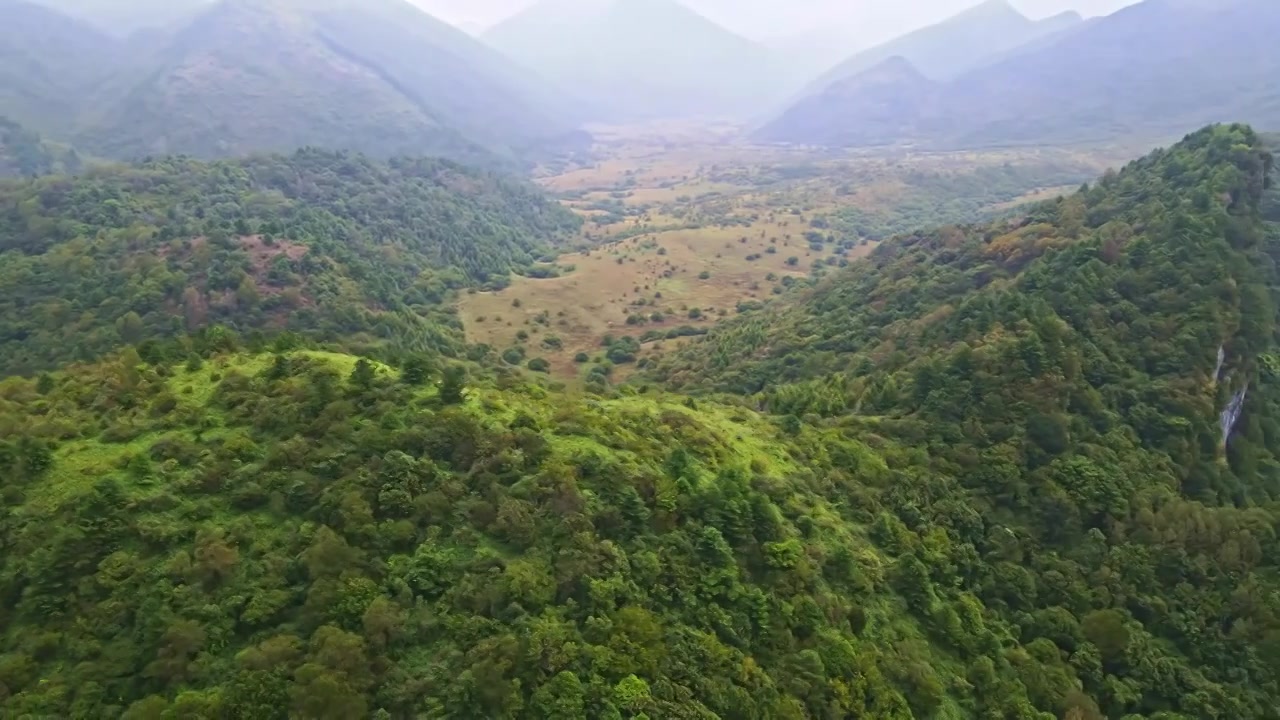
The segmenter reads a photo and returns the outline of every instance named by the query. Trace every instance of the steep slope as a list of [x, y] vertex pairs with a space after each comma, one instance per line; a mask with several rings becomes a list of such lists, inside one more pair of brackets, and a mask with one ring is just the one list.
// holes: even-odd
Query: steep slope
[[[915, 515], [908, 525], [970, 537], [994, 575], [959, 580], [959, 587], [980, 595], [999, 616], [1021, 624], [1035, 656], [1067, 660], [1105, 717], [1171, 713], [1197, 718], [1229, 706], [1238, 717], [1269, 717], [1279, 677], [1268, 659], [1280, 622], [1274, 600], [1241, 604], [1240, 589], [1255, 602], [1274, 591], [1277, 535], [1269, 509], [1280, 496], [1277, 383], [1276, 236], [1265, 234], [1258, 212], [1272, 162], [1252, 130], [1233, 126], [1207, 128], [1168, 150], [1157, 152], [1075, 195], [1039, 206], [1018, 222], [946, 228], [885, 243], [871, 258], [774, 312], [735, 323], [682, 352], [662, 373], [672, 383], [758, 394], [755, 402], [779, 414], [834, 417], [846, 428], [912, 444], [929, 455], [932, 489], [904, 490], [901, 500]], [[1163, 688], [1158, 666], [1178, 676], [1177, 689]]]
[[223, 0], [173, 37], [162, 50], [104, 91], [81, 122], [76, 144], [110, 157], [129, 157], [174, 152], [209, 157], [263, 150], [287, 150], [306, 145], [355, 149], [380, 156], [435, 154], [476, 162], [487, 162], [487, 154], [506, 156], [533, 147], [558, 143], [572, 136], [572, 124], [545, 108], [544, 99], [506, 61], [464, 34], [437, 21], [400, 0], [302, 2], [298, 0]]
[[800, 138], [806, 144], [841, 146], [890, 144], [902, 139], [905, 120], [929, 115], [940, 87], [921, 73], [904, 57], [895, 56], [867, 70], [832, 83], [818, 93], [801, 100], [755, 134], [756, 139], [768, 142], [785, 142]]
[[133, 167], [98, 168], [76, 178], [54, 177], [0, 184], [0, 375], [48, 368], [74, 359], [91, 358], [126, 343], [163, 342], [219, 324], [243, 332], [292, 332], [347, 344], [454, 350], [460, 345], [457, 321], [445, 313], [443, 303], [451, 289], [500, 282], [550, 250], [550, 244], [577, 227], [576, 218], [528, 186], [435, 160], [400, 161], [387, 167], [356, 156], [309, 150], [288, 157], [268, 156], [206, 164], [187, 159], [164, 159]]
[[722, 28], [674, 0], [544, 0], [484, 33], [484, 41], [558, 84], [591, 101], [595, 119], [615, 120], [672, 116], [735, 114], [750, 111], [777, 89], [778, 79], [767, 50]]
[[[1206, 123], [1241, 119], [1264, 126], [1280, 122], [1280, 91], [1268, 79], [1280, 72], [1280, 53], [1272, 39], [1280, 30], [1280, 5], [1266, 0], [1229, 0], [1210, 4], [1195, 0], [1147, 0], [1116, 13], [1055, 34], [1004, 56], [999, 61], [954, 78], [939, 89], [935, 102], [914, 104], [920, 112], [899, 115], [896, 140], [946, 148], [994, 145], [1104, 141], [1119, 138], [1167, 138]], [[807, 130], [807, 136], [788, 132], [785, 124], [763, 128], [761, 137], [803, 143], [841, 142], [845, 114], [856, 111], [860, 98], [843, 94], [831, 103], [808, 103], [807, 112], [814, 116], [801, 124], [791, 117], [787, 123]]]
[[115, 41], [85, 23], [23, 0], [0, 0], [0, 113], [22, 124], [52, 132], [66, 131], [70, 128], [86, 94], [115, 68], [120, 48]]
[[494, 51], [453, 26], [426, 15], [405, 1], [386, 1], [338, 5], [317, 15], [317, 21], [327, 40], [370, 65], [381, 68], [391, 82], [457, 129], [489, 146], [508, 146], [518, 150], [529, 150], [531, 144], [573, 143], [580, 140], [573, 131], [580, 120], [581, 100]]
[[1005, 0], [988, 0], [981, 4], [938, 23], [921, 29], [881, 45], [859, 53], [826, 72], [810, 85], [810, 92], [821, 92], [829, 86], [861, 73], [895, 56], [907, 59], [927, 77], [937, 80], [950, 79], [981, 65], [985, 59], [1002, 53], [1047, 34], [1058, 32], [1083, 20], [1077, 13], [1066, 13], [1038, 22], [1026, 18]]

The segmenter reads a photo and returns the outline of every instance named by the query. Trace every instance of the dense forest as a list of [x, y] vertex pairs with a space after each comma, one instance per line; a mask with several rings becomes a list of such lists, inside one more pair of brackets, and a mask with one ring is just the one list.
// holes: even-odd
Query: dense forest
[[907, 530], [940, 540], [941, 557], [916, 552], [933, 591], [925, 611], [937, 612], [973, 592], [993, 616], [1017, 629], [1027, 649], [1073, 677], [1106, 717], [1276, 717], [1280, 608], [1276, 603], [1276, 501], [1280, 496], [1276, 334], [1276, 232], [1264, 225], [1259, 206], [1275, 209], [1270, 187], [1271, 157], [1251, 129], [1225, 125], [1204, 130], [1062, 199], [1034, 207], [1020, 220], [919, 232], [885, 244], [867, 261], [829, 278], [801, 300], [735, 321], [669, 361], [657, 375], [677, 387], [738, 392], [797, 426], [808, 420], [912, 445], [921, 454], [917, 477], [901, 476], [892, 502]]
[[352, 154], [305, 150], [288, 157], [271, 155], [209, 163], [180, 158], [157, 159], [134, 166], [98, 167], [78, 177], [54, 176], [0, 183], [0, 373], [29, 372], [95, 356], [125, 344], [145, 344], [222, 326], [241, 333], [290, 331], [317, 338], [345, 340], [349, 346], [386, 345], [406, 350], [458, 350], [460, 329], [443, 302], [454, 288], [504, 284], [512, 271], [529, 265], [578, 228], [578, 219], [525, 184], [437, 160], [399, 160], [383, 165]]
[[[1270, 154], [1251, 129], [1210, 127], [1017, 220], [916, 233], [691, 343], [646, 376], [601, 392], [567, 393], [461, 347], [418, 278], [448, 273], [459, 288], [498, 281], [504, 266], [519, 268], [574, 223], [525, 189], [435, 163], [382, 166], [321, 152], [208, 165], [179, 160], [4, 186], [4, 269], [31, 262], [64, 282], [64, 300], [116, 332], [95, 361], [10, 377], [0, 381], [0, 715], [19, 718], [233, 719], [586, 718], [952, 718], [1177, 720], [1280, 717], [1280, 616], [1276, 495], [1280, 492], [1276, 253]], [[102, 279], [88, 268], [109, 258], [157, 257], [153, 271], [178, 274], [203, 248], [258, 257], [259, 248], [301, 248], [324, 259], [319, 270], [289, 266], [318, 311], [281, 313], [282, 326], [211, 310], [196, 331], [116, 322], [100, 305], [146, 295], [132, 284], [95, 298], [86, 289], [134, 278], [132, 270]], [[417, 341], [371, 356], [355, 326], [392, 316], [395, 294], [424, 293], [407, 310], [448, 347]], [[66, 360], [72, 334], [22, 362]], [[41, 315], [11, 306], [12, 322]]]

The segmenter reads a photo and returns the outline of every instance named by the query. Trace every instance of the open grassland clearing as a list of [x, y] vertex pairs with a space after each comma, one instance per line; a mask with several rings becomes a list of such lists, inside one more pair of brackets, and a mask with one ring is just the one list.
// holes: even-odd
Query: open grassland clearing
[[751, 228], [729, 226], [658, 232], [617, 241], [586, 252], [563, 255], [558, 263], [575, 269], [561, 277], [548, 279], [518, 278], [502, 292], [467, 295], [460, 308], [469, 341], [491, 345], [502, 353], [514, 347], [523, 350], [513, 357], [518, 363], [536, 357], [548, 359], [553, 375], [568, 379], [578, 374], [582, 353], [594, 361], [606, 353], [605, 336], [631, 335], [642, 341], [637, 360], [652, 358], [671, 348], [673, 342], [691, 331], [701, 332], [720, 319], [758, 306], [809, 274], [812, 264], [838, 258], [853, 259], [869, 251], [870, 245], [841, 251], [825, 246], [818, 252], [797, 237], [777, 241]]

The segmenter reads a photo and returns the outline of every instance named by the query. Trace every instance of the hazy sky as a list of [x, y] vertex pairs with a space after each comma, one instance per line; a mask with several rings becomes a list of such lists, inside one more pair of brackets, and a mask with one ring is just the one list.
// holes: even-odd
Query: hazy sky
[[[758, 39], [775, 38], [834, 28], [856, 30], [860, 36], [855, 43], [865, 46], [937, 21], [976, 4], [978, 0], [684, 0], [685, 4], [737, 32]], [[527, 6], [536, 0], [412, 0], [436, 16], [473, 31], [493, 24]], [[1038, 18], [1074, 8], [1085, 15], [1106, 14], [1137, 0], [1010, 0], [1029, 17]]]

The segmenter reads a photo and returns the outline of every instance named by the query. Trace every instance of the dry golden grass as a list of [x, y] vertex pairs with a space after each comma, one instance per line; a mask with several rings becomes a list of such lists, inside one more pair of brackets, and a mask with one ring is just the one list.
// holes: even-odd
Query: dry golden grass
[[[574, 357], [582, 351], [593, 357], [601, 351], [601, 340], [606, 334], [638, 336], [648, 330], [667, 330], [683, 325], [706, 326], [735, 313], [738, 302], [769, 299], [783, 276], [805, 277], [812, 262], [831, 254], [812, 252], [802, 239], [779, 240], [775, 246], [757, 230], [736, 227], [667, 231], [611, 243], [589, 252], [561, 256], [559, 263], [576, 267], [573, 272], [553, 279], [517, 278], [510, 287], [498, 293], [479, 293], [464, 297], [460, 310], [469, 342], [486, 343], [501, 350], [521, 343], [519, 332], [529, 334], [524, 343], [529, 357], [544, 357], [551, 362], [554, 375], [567, 379], [577, 373]], [[667, 317], [661, 322], [627, 325], [628, 318], [634, 314], [649, 318], [655, 311]], [[644, 353], [660, 352], [674, 347], [671, 340], [645, 345]], [[544, 347], [543, 340], [549, 337], [559, 338], [560, 349]], [[871, 248], [865, 245], [847, 253], [850, 258], [862, 255]], [[787, 257], [799, 258], [797, 267], [786, 264]], [[689, 318], [694, 308], [703, 316], [699, 319]]]

